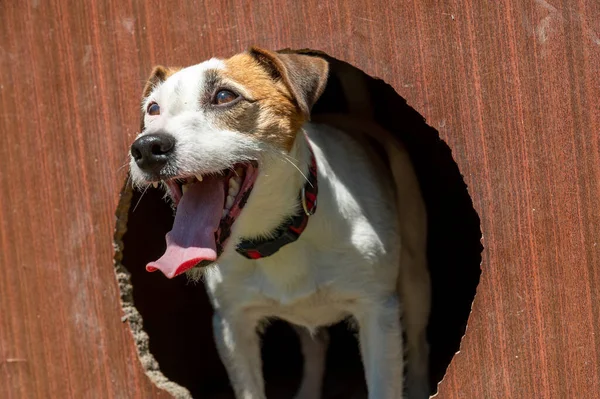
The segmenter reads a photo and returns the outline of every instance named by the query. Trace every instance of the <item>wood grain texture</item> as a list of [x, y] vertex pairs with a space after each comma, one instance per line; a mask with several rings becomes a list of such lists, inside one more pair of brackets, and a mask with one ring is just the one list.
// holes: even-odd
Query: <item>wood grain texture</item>
[[118, 290], [112, 267], [114, 217], [128, 146], [138, 129], [138, 100], [144, 79], [153, 64], [188, 65], [215, 55], [227, 56], [254, 44], [274, 48], [317, 48], [385, 80], [434, 126], [453, 151], [481, 219], [485, 246], [482, 278], [467, 335], [442, 384], [439, 398], [592, 398], [600, 391], [600, 101], [600, 3], [594, 0], [552, 1], [348, 1], [142, 1], [134, 0], [33, 2], [0, 1], [0, 248], [0, 398], [133, 398], [166, 397], [143, 375], [129, 331], [121, 321]]

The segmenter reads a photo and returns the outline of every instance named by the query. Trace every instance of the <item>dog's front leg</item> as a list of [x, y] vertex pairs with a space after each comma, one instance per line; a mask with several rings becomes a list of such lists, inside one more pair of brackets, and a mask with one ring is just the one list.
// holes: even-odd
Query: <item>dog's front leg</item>
[[216, 310], [213, 319], [213, 329], [218, 351], [221, 359], [226, 368], [237, 399], [265, 399], [264, 384], [262, 372], [262, 366], [260, 346], [260, 339], [257, 329], [258, 320], [253, 319], [241, 313], [227, 318]]
[[363, 303], [355, 316], [359, 326], [359, 340], [368, 389], [368, 399], [401, 399], [403, 395], [403, 349], [402, 334], [400, 324], [400, 307], [398, 298], [396, 294], [391, 294], [384, 298], [372, 299], [367, 303]]
[[320, 399], [322, 390], [328, 344], [329, 342], [329, 334], [326, 327], [321, 328], [316, 334], [311, 335], [306, 328], [298, 326], [294, 326], [299, 338], [302, 352], [304, 360], [302, 381], [299, 389], [294, 398], [297, 399]]
[[429, 399], [428, 359], [429, 351], [427, 339], [427, 327], [430, 313], [431, 293], [431, 284], [426, 261], [425, 250], [411, 250], [405, 241], [401, 253], [401, 266], [398, 286], [403, 307], [403, 316], [402, 321], [406, 336], [407, 367], [405, 384], [408, 399]]

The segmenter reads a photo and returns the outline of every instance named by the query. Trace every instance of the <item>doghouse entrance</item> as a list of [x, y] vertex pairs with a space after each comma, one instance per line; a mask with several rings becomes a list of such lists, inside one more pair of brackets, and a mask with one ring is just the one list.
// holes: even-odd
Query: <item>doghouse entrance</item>
[[[188, 282], [184, 275], [169, 281], [161, 273], [146, 273], [145, 264], [164, 253], [164, 236], [173, 224], [173, 213], [158, 190], [150, 188], [144, 193], [134, 192], [126, 183], [117, 212], [116, 247], [116, 265], [125, 313], [134, 334], [142, 362], [154, 382], [178, 397], [213, 398], [234, 398], [226, 374], [217, 354], [212, 335], [212, 311], [202, 285]], [[428, 328], [430, 347], [430, 386], [433, 395], [452, 358], [459, 348], [479, 280], [482, 247], [479, 220], [462, 177], [447, 145], [439, 139], [439, 134], [387, 84], [380, 80], [368, 77], [366, 88], [370, 94], [374, 120], [403, 141], [412, 158], [428, 211], [428, 257], [432, 283], [432, 311]], [[268, 398], [291, 398], [300, 383], [302, 368], [299, 344], [294, 332], [284, 322], [276, 322], [269, 327], [264, 336], [263, 357]], [[324, 398], [366, 398], [366, 390], [357, 342], [353, 332], [342, 323], [331, 328], [331, 342], [328, 354]], [[350, 70], [363, 74], [346, 63], [318, 54], [330, 60], [332, 73], [326, 90], [312, 113], [346, 113], [348, 100], [342, 94], [339, 77]]]

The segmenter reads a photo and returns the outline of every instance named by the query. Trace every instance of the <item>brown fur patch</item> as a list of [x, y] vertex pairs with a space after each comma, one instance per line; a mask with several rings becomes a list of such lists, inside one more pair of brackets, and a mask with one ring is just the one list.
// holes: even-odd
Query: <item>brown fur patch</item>
[[248, 53], [268, 71], [275, 80], [282, 80], [292, 95], [297, 105], [303, 113], [306, 119], [310, 119], [310, 114], [312, 107], [320, 97], [324, 90], [328, 79], [329, 67], [328, 63], [323, 58], [290, 53], [276, 53], [256, 47], [251, 47]]
[[[142, 103], [157, 85], [165, 81], [169, 77], [182, 68], [178, 68], [166, 67], [160, 65], [154, 67], [144, 87], [142, 97]], [[140, 132], [144, 131], [144, 111], [141, 112]]]
[[[225, 60], [226, 69], [220, 72], [225, 77], [243, 86], [250, 94], [252, 103], [247, 103], [243, 108], [252, 111], [254, 121], [252, 133], [261, 140], [267, 141], [278, 147], [289, 151], [293, 144], [297, 133], [305, 121], [305, 117], [297, 105], [291, 92], [281, 80], [277, 80], [253, 57], [247, 53], [242, 53]], [[223, 119], [228, 127], [238, 130], [239, 124], [246, 116], [241, 106], [231, 107], [230, 115]]]

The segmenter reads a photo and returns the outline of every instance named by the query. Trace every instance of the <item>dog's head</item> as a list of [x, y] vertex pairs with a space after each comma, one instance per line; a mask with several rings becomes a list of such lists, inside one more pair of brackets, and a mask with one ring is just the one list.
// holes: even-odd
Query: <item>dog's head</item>
[[156, 67], [149, 78], [143, 93], [141, 132], [132, 145], [130, 166], [132, 181], [138, 186], [163, 184], [177, 208], [174, 227], [167, 237], [167, 251], [160, 260], [149, 265], [148, 270], [160, 269], [170, 278], [198, 264], [209, 264], [216, 260], [223, 248], [227, 234], [248, 199], [265, 157], [275, 152], [286, 152], [290, 150], [303, 123], [309, 119], [311, 109], [325, 88], [328, 72], [328, 63], [320, 58], [297, 54], [279, 54], [257, 48], [252, 48], [246, 52], [224, 60], [214, 59], [183, 69]]

